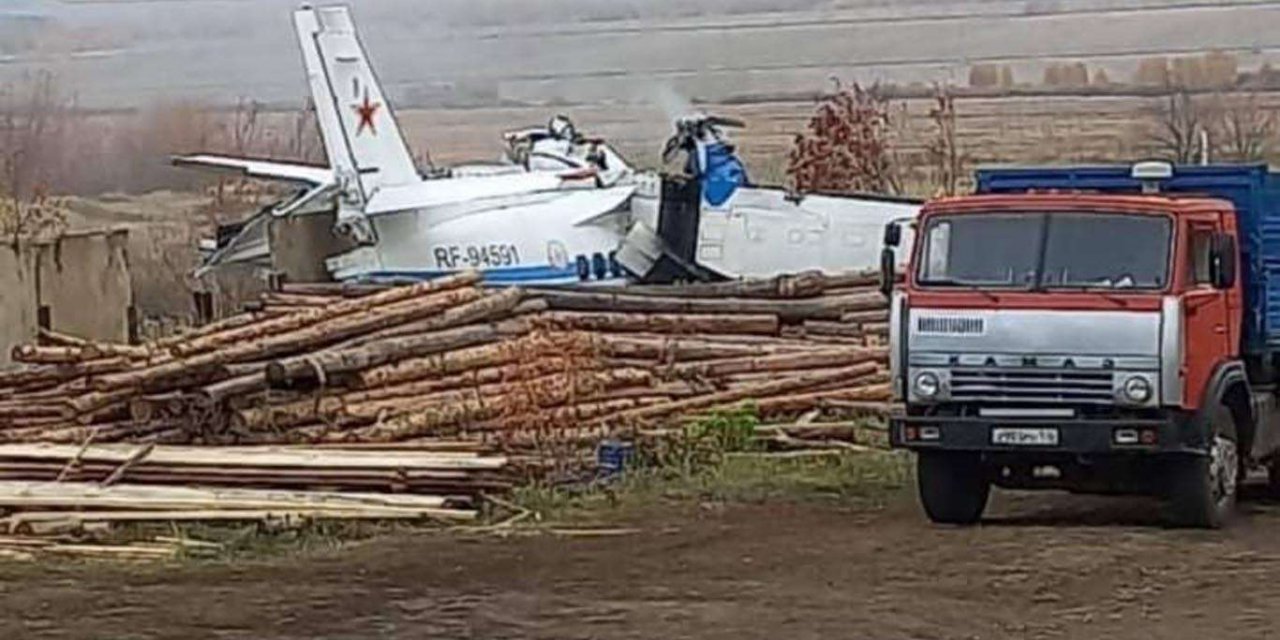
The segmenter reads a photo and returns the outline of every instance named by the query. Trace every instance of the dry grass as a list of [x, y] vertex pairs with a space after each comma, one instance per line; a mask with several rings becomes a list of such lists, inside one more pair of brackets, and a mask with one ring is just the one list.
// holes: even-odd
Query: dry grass
[[876, 452], [826, 456], [812, 459], [774, 459], [746, 456], [726, 458], [722, 463], [693, 469], [649, 468], [629, 472], [611, 483], [573, 489], [532, 486], [518, 489], [513, 501], [536, 515], [539, 522], [554, 524], [575, 524], [622, 521], [626, 515], [683, 505], [689, 506], [775, 502], [836, 504], [848, 507], [876, 508], [901, 495], [911, 485], [913, 476], [910, 457], [900, 452]]
[[[1160, 125], [1157, 115], [1166, 99], [1158, 95], [1061, 95], [977, 97], [955, 92], [955, 146], [964, 157], [966, 167], [996, 164], [1055, 164], [1128, 162], [1158, 153], [1151, 134]], [[470, 109], [414, 109], [400, 113], [409, 142], [416, 150], [430, 148], [434, 161], [444, 165], [496, 156], [502, 130], [542, 121], [556, 109], [536, 106]], [[811, 101], [778, 101], [728, 105], [704, 104], [698, 108], [746, 120], [747, 130], [733, 133], [753, 181], [760, 184], [785, 184], [786, 159], [797, 133], [804, 130], [815, 107]], [[609, 139], [634, 165], [660, 168], [659, 151], [671, 127], [662, 111], [635, 105], [561, 107], [585, 132]], [[907, 168], [903, 188], [909, 195], [933, 196], [929, 147], [936, 139], [936, 125], [930, 114], [936, 107], [936, 99], [930, 89], [917, 98], [893, 100], [896, 151]], [[1203, 95], [1204, 99], [1224, 99], [1255, 104], [1257, 114], [1274, 114], [1280, 111], [1280, 92], [1241, 92]], [[1262, 159], [1280, 162], [1280, 151], [1270, 144]], [[969, 186], [964, 172], [959, 187], [962, 191]]]
[[[259, 193], [197, 173], [168, 166], [171, 154], [202, 151], [322, 163], [323, 151], [311, 110], [271, 111], [248, 99], [227, 110], [181, 100], [157, 104], [135, 112], [89, 113], [77, 110], [73, 92], [45, 73], [18, 85], [0, 88], [0, 175], [8, 190], [20, 197], [42, 187], [51, 193], [86, 195], [116, 192], [141, 193], [160, 189], [186, 191], [209, 189], [229, 205], [258, 202]], [[948, 90], [954, 97], [956, 147], [975, 163], [1017, 163], [1126, 161], [1160, 150], [1157, 132], [1168, 100], [1164, 95], [1122, 95], [1123, 86], [1111, 85], [1108, 92], [1092, 95], [986, 95], [962, 87]], [[399, 114], [414, 153], [442, 164], [498, 158], [502, 131], [545, 121], [555, 110], [567, 111], [584, 131], [607, 138], [639, 166], [658, 167], [658, 152], [671, 127], [666, 114], [650, 107], [623, 104], [606, 106], [477, 108], [473, 109], [406, 109]], [[753, 178], [761, 184], [785, 181], [784, 162], [814, 112], [814, 103], [803, 100], [697, 106], [706, 110], [743, 117], [750, 128], [738, 138]], [[1268, 158], [1276, 152], [1271, 144], [1255, 144], [1256, 139], [1273, 137], [1279, 93], [1225, 90], [1193, 95], [1194, 101], [1220, 114], [1221, 145], [1233, 144], [1231, 158], [1244, 154]], [[935, 90], [925, 88], [897, 93], [889, 101], [894, 143], [904, 183], [928, 182], [938, 162], [929, 156], [936, 146]], [[1182, 65], [1192, 88], [1226, 74], [1227, 62], [1209, 55]], [[1258, 132], [1249, 140], [1240, 140], [1241, 133]], [[218, 200], [212, 211], [224, 209]]]
[[208, 187], [215, 182], [192, 172], [169, 167], [171, 155], [197, 151], [310, 162], [322, 162], [322, 149], [312, 110], [307, 106], [292, 112], [266, 112], [258, 102], [243, 100], [230, 110], [184, 101], [158, 103], [134, 112], [94, 113], [79, 110], [72, 89], [62, 86], [56, 76], [42, 72], [19, 83], [0, 87], [0, 178], [7, 193], [22, 200], [41, 189], [60, 194], [89, 195], [121, 191], [137, 193], [159, 189], [194, 190]]

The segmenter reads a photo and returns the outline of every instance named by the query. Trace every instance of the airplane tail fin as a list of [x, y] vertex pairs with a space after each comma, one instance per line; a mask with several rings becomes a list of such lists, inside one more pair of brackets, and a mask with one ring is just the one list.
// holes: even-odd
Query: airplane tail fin
[[347, 7], [300, 8], [295, 13], [295, 23], [324, 141], [331, 165], [340, 177], [357, 182], [366, 201], [379, 187], [414, 183], [421, 180], [393, 113], [371, 67]]

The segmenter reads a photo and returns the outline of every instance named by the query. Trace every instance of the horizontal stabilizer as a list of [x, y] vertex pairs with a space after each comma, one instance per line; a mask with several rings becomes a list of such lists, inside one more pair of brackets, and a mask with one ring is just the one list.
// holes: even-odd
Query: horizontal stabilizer
[[193, 155], [172, 158], [175, 166], [187, 166], [239, 173], [247, 177], [301, 183], [317, 186], [332, 184], [336, 181], [334, 172], [326, 167], [211, 155]]

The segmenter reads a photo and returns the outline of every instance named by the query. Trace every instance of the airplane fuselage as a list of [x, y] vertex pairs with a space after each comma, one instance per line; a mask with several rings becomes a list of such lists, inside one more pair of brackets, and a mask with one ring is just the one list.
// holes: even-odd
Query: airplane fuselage
[[337, 280], [374, 282], [420, 280], [462, 270], [478, 270], [493, 284], [560, 284], [613, 281], [625, 277], [614, 256], [629, 220], [627, 205], [635, 188], [624, 186], [605, 189], [562, 189], [456, 201], [368, 216], [378, 241], [328, 260], [329, 269]]

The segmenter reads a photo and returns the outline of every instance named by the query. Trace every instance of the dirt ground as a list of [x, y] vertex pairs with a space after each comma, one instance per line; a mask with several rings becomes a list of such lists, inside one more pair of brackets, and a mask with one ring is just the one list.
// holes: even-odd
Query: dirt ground
[[826, 503], [689, 504], [623, 516], [619, 523], [641, 528], [638, 534], [609, 538], [465, 538], [443, 533], [380, 540], [330, 554], [246, 563], [145, 568], [0, 565], [0, 638], [735, 638], [1271, 638], [1280, 617], [1280, 507], [1252, 499], [1240, 521], [1224, 533], [1161, 529], [1156, 505], [1142, 500], [1085, 498], [1060, 495], [1000, 495], [987, 523], [971, 530], [937, 527], [924, 523], [907, 489], [881, 508], [854, 508]]

